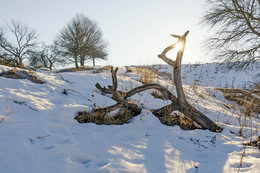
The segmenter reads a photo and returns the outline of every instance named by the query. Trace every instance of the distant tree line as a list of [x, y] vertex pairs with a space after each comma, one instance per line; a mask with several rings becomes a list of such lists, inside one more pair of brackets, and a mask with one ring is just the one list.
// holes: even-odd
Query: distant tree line
[[57, 35], [52, 44], [48, 45], [39, 42], [36, 30], [29, 28], [29, 26], [20, 22], [13, 20], [5, 25], [0, 26], [0, 64], [23, 68], [25, 64], [30, 67], [37, 68], [49, 68], [51, 71], [55, 65], [65, 65], [74, 63], [77, 70], [80, 66], [84, 66], [87, 60], [91, 60], [94, 66], [97, 59], [107, 60], [107, 47], [108, 43], [104, 40], [101, 30], [96, 23], [82, 14], [77, 14]]

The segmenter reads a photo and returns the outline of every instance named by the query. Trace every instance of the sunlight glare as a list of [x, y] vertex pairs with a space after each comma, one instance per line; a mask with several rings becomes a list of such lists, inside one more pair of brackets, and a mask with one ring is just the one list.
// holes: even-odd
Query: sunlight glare
[[181, 50], [183, 47], [183, 43], [182, 42], [178, 42], [176, 45], [176, 49], [179, 50]]

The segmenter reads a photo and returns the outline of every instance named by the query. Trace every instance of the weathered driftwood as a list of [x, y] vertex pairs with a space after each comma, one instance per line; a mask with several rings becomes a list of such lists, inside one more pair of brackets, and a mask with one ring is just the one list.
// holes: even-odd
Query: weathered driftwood
[[87, 111], [81, 112], [79, 112], [77, 116], [74, 118], [80, 123], [88, 123], [92, 122], [99, 125], [104, 124], [110, 125], [115, 124], [123, 124], [128, 122], [132, 117], [136, 116], [141, 113], [141, 109], [138, 105], [131, 103], [117, 103], [115, 105], [103, 108], [100, 108], [94, 109], [90, 112], [85, 112]]
[[[146, 84], [148, 85], [143, 85], [135, 88], [125, 93], [125, 99], [134, 95], [141, 92], [151, 89], [155, 89], [162, 93], [162, 94], [167, 100], [171, 100], [172, 102], [171, 104], [156, 110], [151, 110], [153, 114], [157, 116], [162, 123], [169, 126], [175, 125], [179, 125], [184, 129], [193, 129], [198, 128], [192, 123], [191, 122], [193, 121], [197, 123], [202, 129], [209, 129], [216, 124], [209, 119], [209, 118], [189, 104], [187, 102], [185, 106], [186, 109], [181, 109], [176, 97], [166, 88], [160, 85], [156, 84]], [[181, 124], [180, 119], [180, 117], [174, 116], [171, 112], [175, 111], [176, 109], [188, 117], [184, 118], [183, 119], [183, 120], [187, 120], [186, 123]], [[106, 94], [110, 94], [110, 90], [102, 88], [103, 87], [97, 87], [102, 93]], [[221, 129], [217, 128], [216, 126], [216, 131]]]
[[[168, 125], [174, 125], [178, 124], [184, 129], [192, 129], [197, 128], [208, 129], [214, 132], [220, 132], [222, 129], [210, 119], [194, 107], [187, 102], [183, 89], [181, 79], [181, 64], [187, 36], [189, 32], [188, 30], [183, 36], [173, 35], [172, 36], [179, 39], [176, 43], [167, 47], [158, 57], [165, 61], [168, 64], [173, 67], [174, 81], [178, 97], [174, 96], [168, 89], [160, 85], [156, 84], [149, 84], [137, 87], [128, 92], [118, 91], [117, 88], [118, 83], [116, 74], [118, 69], [117, 67], [115, 70], [111, 66], [112, 82], [112, 86], [105, 87], [101, 87], [99, 83], [96, 84], [97, 89], [101, 91], [102, 94], [112, 94], [112, 99], [116, 100], [118, 104], [111, 106], [97, 109], [93, 109], [92, 112], [80, 112], [76, 118], [79, 122], [83, 123], [88, 122], [93, 122], [97, 124], [122, 124], [128, 121], [134, 116], [138, 115], [141, 111], [141, 108], [137, 105], [126, 99], [138, 93], [142, 92], [146, 90], [153, 89], [157, 90], [163, 95], [165, 99], [170, 100], [172, 103], [159, 109], [151, 110], [154, 115], [157, 116], [162, 123]], [[166, 57], [166, 53], [174, 48], [180, 41], [184, 46], [178, 51], [176, 60], [174, 61]], [[186, 117], [181, 119], [181, 117], [173, 113], [171, 113], [176, 110], [177, 110], [185, 115]], [[182, 123], [182, 121], [186, 121], [189, 123]]]
[[104, 87], [102, 88], [97, 82], [96, 86], [102, 93], [103, 94], [112, 94], [112, 98], [116, 101], [117, 101], [117, 104], [103, 108], [100, 108], [94, 109], [90, 112], [79, 112], [77, 116], [75, 118], [78, 122], [83, 123], [87, 123], [92, 122], [96, 124], [123, 124], [128, 122], [132, 117], [136, 116], [141, 113], [141, 108], [136, 104], [129, 101], [124, 97], [124, 93], [117, 90], [118, 83], [116, 74], [118, 70], [118, 68], [117, 67], [114, 71], [113, 67], [111, 67], [112, 81], [112, 86], [108, 86], [108, 88]]
[[[222, 129], [210, 119], [198, 110], [189, 104], [186, 99], [183, 89], [181, 78], [181, 67], [182, 59], [186, 43], [186, 38], [189, 32], [190, 31], [186, 31], [182, 36], [175, 35], [171, 35], [174, 37], [179, 39], [178, 40], [175, 44], [171, 45], [164, 49], [162, 53], [157, 56], [160, 58], [168, 64], [173, 67], [174, 80], [174, 84], [176, 88], [177, 94], [177, 103], [173, 101], [172, 104], [166, 106], [160, 109], [156, 110], [153, 111], [156, 116], [166, 116], [170, 114], [174, 109], [178, 110], [205, 129], [208, 129], [215, 132], [217, 131], [221, 131]], [[177, 56], [175, 61], [172, 60], [167, 57], [166, 58], [166, 53], [174, 48], [177, 44], [178, 43], [182, 43], [182, 48], [178, 50]]]

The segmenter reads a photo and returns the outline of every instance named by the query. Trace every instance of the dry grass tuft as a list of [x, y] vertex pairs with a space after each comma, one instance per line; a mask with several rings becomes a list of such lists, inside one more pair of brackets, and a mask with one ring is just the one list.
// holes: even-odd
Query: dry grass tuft
[[260, 114], [260, 99], [257, 97], [253, 95], [257, 93], [255, 92], [257, 91], [253, 90], [248, 91], [240, 89], [222, 88], [221, 88], [216, 89], [222, 91], [222, 92], [227, 100], [232, 101], [239, 105], [244, 107], [245, 108], [241, 111], [247, 116], [251, 116], [254, 112], [256, 114]]
[[148, 67], [142, 66], [138, 67], [131, 68], [131, 71], [136, 71], [137, 73], [140, 77], [139, 81], [144, 84], [148, 84], [155, 83], [158, 78], [159, 75], [158, 72], [156, 72], [152, 70]]
[[62, 69], [58, 71], [59, 73], [66, 72], [71, 72], [84, 71], [88, 71], [93, 70], [93, 73], [100, 73], [104, 71], [110, 70], [111, 68], [111, 66], [106, 66], [98, 68], [96, 67], [90, 66], [92, 67], [85, 66], [83, 67], [79, 67], [77, 70], [75, 67], [71, 68]]
[[44, 81], [40, 79], [36, 76], [35, 76], [34, 72], [31, 71], [21, 70], [12, 69], [12, 70], [4, 72], [1, 73], [0, 76], [7, 78], [18, 79], [27, 79], [34, 83], [41, 84], [45, 83]]

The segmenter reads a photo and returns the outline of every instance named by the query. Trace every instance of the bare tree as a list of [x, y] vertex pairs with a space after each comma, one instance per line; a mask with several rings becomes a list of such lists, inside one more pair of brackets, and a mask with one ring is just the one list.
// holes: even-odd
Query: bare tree
[[95, 60], [98, 59], [106, 60], [107, 59], [107, 55], [108, 55], [106, 51], [106, 49], [105, 51], [107, 45], [106, 44], [102, 44], [102, 45], [94, 47], [91, 49], [91, 54], [88, 59], [92, 59], [93, 65], [94, 67], [95, 65]]
[[[15, 61], [18, 66], [18, 67], [23, 68], [23, 60], [26, 55], [28, 55], [29, 50], [34, 48], [36, 45], [36, 40], [38, 36], [37, 35], [35, 30], [31, 29], [26, 25], [16, 21], [12, 20], [10, 25], [8, 24], [7, 23], [7, 27], [2, 26], [0, 29], [0, 46], [2, 50], [2, 57], [6, 58], [7, 59], [11, 59]], [[7, 36], [12, 36], [12, 38], [7, 38]], [[6, 31], [6, 29], [8, 30], [10, 34]]]
[[214, 57], [223, 62], [230, 62], [237, 67], [244, 67], [248, 65], [253, 62], [256, 62], [260, 60], [260, 0], [207, 0], [208, 8], [202, 19], [202, 24], [210, 27], [213, 31], [213, 35], [206, 41], [206, 45], [208, 45], [209, 50], [213, 50]]
[[84, 29], [85, 33], [85, 37], [84, 43], [81, 50], [80, 59], [80, 65], [83, 66], [86, 60], [91, 59], [93, 62], [93, 66], [95, 66], [95, 59], [99, 59], [106, 60], [108, 55], [106, 51], [106, 50], [108, 43], [104, 41], [102, 32], [98, 27], [96, 23], [92, 21], [89, 21], [85, 16], [81, 14], [76, 16], [78, 21], [80, 21], [81, 24]]
[[[105, 52], [106, 47], [106, 43], [104, 42], [101, 30], [100, 30], [95, 22], [88, 19], [85, 15], [81, 14], [77, 14], [75, 18], [73, 18], [71, 22], [59, 33], [55, 42], [57, 44], [63, 55], [67, 56], [69, 61], [74, 61], [76, 69], [77, 68], [79, 68], [78, 62], [81, 66], [85, 66], [84, 65], [85, 60], [90, 58], [93, 57], [97, 58], [97, 54], [96, 51], [100, 52]], [[100, 45], [104, 45], [101, 50]], [[74, 57], [71, 60], [70, 57]]]
[[54, 64], [64, 64], [64, 60], [65, 61], [60, 55], [60, 53], [55, 45], [47, 45], [43, 43], [41, 49], [42, 50], [36, 51], [30, 51], [29, 56], [29, 66], [36, 68], [44, 67], [45, 68], [49, 68], [51, 71], [53, 68]]

